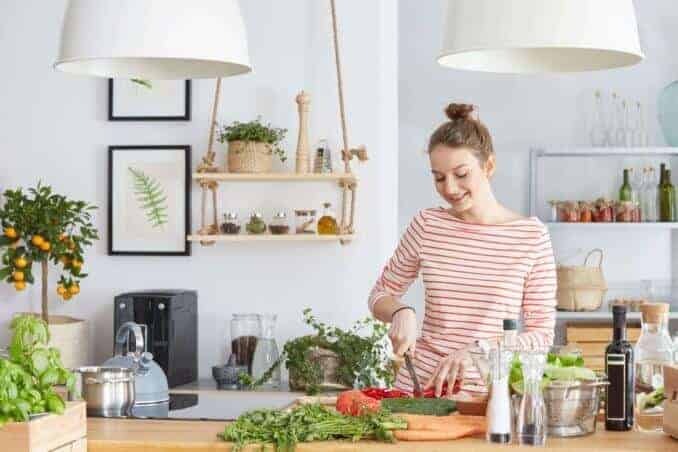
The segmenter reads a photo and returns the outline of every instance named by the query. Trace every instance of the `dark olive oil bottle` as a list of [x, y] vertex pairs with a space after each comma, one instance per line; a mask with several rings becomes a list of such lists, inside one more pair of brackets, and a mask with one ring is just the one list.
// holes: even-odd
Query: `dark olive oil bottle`
[[626, 306], [619, 305], [613, 307], [613, 341], [606, 347], [605, 358], [606, 373], [609, 381], [605, 407], [605, 429], [613, 431], [627, 431], [632, 430], [634, 422], [634, 376], [633, 347], [626, 339]]

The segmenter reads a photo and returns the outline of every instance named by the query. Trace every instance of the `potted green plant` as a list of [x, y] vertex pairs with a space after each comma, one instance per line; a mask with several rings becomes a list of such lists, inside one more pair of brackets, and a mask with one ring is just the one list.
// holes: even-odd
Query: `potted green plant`
[[271, 172], [273, 154], [277, 155], [281, 162], [286, 162], [286, 155], [280, 144], [287, 133], [287, 129], [275, 128], [268, 124], [264, 124], [258, 119], [244, 123], [236, 121], [229, 125], [224, 126], [219, 130], [218, 139], [220, 143], [228, 143], [227, 160], [228, 171], [235, 173], [264, 173]]
[[49, 262], [58, 268], [60, 273], [56, 292], [65, 302], [80, 294], [80, 281], [88, 275], [83, 270], [85, 248], [91, 246], [94, 240], [98, 239], [98, 233], [92, 222], [91, 211], [97, 208], [83, 201], [74, 201], [53, 192], [51, 187], [38, 184], [35, 188], [4, 191], [5, 204], [0, 209], [0, 224], [2, 228], [0, 239], [0, 254], [2, 258], [0, 269], [0, 279], [13, 285], [17, 291], [24, 291], [28, 284], [35, 283], [34, 266], [39, 266], [41, 275], [41, 317], [50, 327], [51, 345], [61, 350], [63, 361], [67, 368], [87, 364], [87, 345], [89, 341], [86, 321], [63, 316], [50, 316], [48, 290]]

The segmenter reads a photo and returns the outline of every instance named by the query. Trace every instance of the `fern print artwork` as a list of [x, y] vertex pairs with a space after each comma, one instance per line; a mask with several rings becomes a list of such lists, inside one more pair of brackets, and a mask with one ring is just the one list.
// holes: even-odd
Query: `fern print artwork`
[[162, 230], [164, 225], [168, 223], [168, 213], [167, 196], [163, 187], [158, 180], [133, 167], [127, 167], [133, 177], [133, 186], [134, 194], [139, 206], [145, 214], [148, 222], [153, 228]]

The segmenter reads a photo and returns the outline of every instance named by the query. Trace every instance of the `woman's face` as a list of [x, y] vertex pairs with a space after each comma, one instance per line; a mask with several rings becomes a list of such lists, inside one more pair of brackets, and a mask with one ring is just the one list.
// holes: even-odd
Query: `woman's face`
[[462, 213], [474, 207], [481, 208], [490, 197], [491, 191], [489, 179], [494, 169], [494, 159], [489, 159], [484, 166], [469, 148], [452, 148], [442, 145], [438, 145], [429, 153], [432, 172], [436, 189], [442, 198], [450, 204], [454, 213]]

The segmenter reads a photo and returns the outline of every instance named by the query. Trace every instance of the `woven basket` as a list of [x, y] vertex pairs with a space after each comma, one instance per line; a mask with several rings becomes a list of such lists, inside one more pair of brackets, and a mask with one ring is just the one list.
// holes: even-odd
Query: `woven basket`
[[[582, 266], [557, 266], [557, 306], [558, 310], [567, 311], [593, 311], [598, 310], [601, 306], [607, 291], [607, 285], [602, 271], [603, 251], [600, 249], [593, 249], [586, 257]], [[595, 253], [599, 254], [600, 258], [597, 266], [588, 266], [588, 260]]]
[[[315, 347], [309, 350], [308, 355], [309, 362], [319, 362], [322, 372], [322, 377], [320, 387], [328, 389], [347, 389], [347, 387], [338, 381], [336, 371], [339, 365], [339, 357], [332, 351], [325, 349]], [[290, 370], [289, 379], [290, 389], [294, 391], [306, 391], [306, 382], [300, 381], [294, 370]]]
[[234, 173], [271, 173], [273, 149], [271, 144], [262, 142], [246, 141], [230, 141], [228, 144], [227, 158], [228, 166], [228, 171]]

